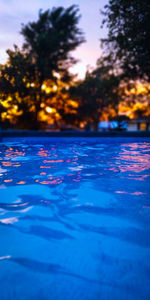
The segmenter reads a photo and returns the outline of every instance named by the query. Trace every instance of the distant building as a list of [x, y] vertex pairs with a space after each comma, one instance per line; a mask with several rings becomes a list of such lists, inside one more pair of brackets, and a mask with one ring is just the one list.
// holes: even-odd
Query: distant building
[[127, 121], [128, 125], [127, 127], [127, 131], [150, 131], [150, 119], [148, 118], [140, 118], [138, 119], [132, 119]]
[[131, 119], [119, 121], [105, 121], [99, 122], [98, 129], [100, 131], [116, 131], [114, 130], [121, 131], [125, 130], [128, 131], [150, 131], [150, 118], [140, 118], [136, 119]]
[[103, 121], [99, 122], [98, 129], [100, 131], [108, 131], [123, 130], [127, 130], [127, 123], [128, 122], [124, 121], [119, 122], [115, 120], [113, 121]]

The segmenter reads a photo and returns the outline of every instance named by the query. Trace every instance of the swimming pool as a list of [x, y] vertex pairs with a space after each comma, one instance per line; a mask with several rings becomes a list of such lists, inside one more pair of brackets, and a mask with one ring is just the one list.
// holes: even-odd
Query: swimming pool
[[16, 139], [4, 139], [0, 145], [0, 261], [0, 299], [5, 300], [39, 299], [64, 300], [138, 299], [150, 299], [150, 147], [150, 139], [110, 138], [47, 138], [43, 139], [37, 138], [20, 138]]

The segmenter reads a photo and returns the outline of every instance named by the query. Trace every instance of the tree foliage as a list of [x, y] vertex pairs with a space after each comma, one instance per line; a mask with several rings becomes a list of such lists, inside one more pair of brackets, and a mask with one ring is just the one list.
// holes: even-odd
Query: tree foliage
[[39, 83], [42, 84], [43, 80], [48, 79], [55, 79], [54, 72], [63, 73], [63, 76], [68, 71], [68, 67], [75, 63], [74, 58], [69, 54], [78, 46], [85, 41], [84, 40], [82, 32], [77, 25], [80, 19], [79, 10], [75, 5], [73, 5], [66, 9], [62, 7], [54, 8], [50, 11], [48, 10], [44, 12], [40, 11], [39, 14], [39, 18], [37, 22], [31, 22], [27, 25], [23, 25], [21, 33], [25, 39], [25, 41], [23, 45], [23, 49], [30, 55], [38, 77]]
[[[49, 101], [55, 96], [56, 92], [53, 91], [53, 86], [58, 86], [58, 82], [61, 77], [61, 82], [65, 84], [71, 81], [72, 77], [69, 71], [69, 67], [73, 65], [76, 61], [71, 55], [72, 51], [78, 46], [85, 41], [81, 30], [79, 29], [78, 24], [80, 18], [78, 6], [73, 5], [66, 9], [62, 7], [55, 8], [44, 12], [40, 11], [38, 19], [36, 22], [32, 22], [22, 26], [21, 34], [24, 36], [24, 42], [22, 48], [20, 49], [15, 45], [13, 50], [8, 50], [8, 60], [6, 64], [0, 66], [0, 96], [7, 109], [10, 108], [17, 107], [18, 118], [23, 124], [23, 120], [29, 124], [28, 119], [30, 116], [30, 123], [31, 127], [38, 128], [39, 114], [43, 102]], [[44, 90], [43, 86], [48, 83], [51, 88], [49, 94]]]
[[98, 124], [103, 113], [106, 108], [110, 107], [117, 111], [119, 99], [118, 96], [118, 90], [120, 79], [111, 72], [111, 69], [108, 65], [107, 67], [103, 65], [103, 60], [99, 60], [98, 64], [96, 69], [91, 72], [87, 72], [84, 80], [80, 82], [75, 86], [71, 88], [71, 95], [77, 100], [79, 104], [78, 111], [78, 116], [79, 120], [85, 122], [89, 127], [93, 127], [94, 131], [98, 129]]
[[109, 4], [105, 6], [103, 13], [104, 16], [103, 25], [105, 24], [108, 29], [108, 37], [102, 40], [103, 45], [105, 50], [105, 56], [107, 56], [107, 60], [109, 61], [122, 71], [124, 75], [129, 78], [145, 78], [150, 81], [150, 14], [150, 0], [142, 0], [109, 0]]

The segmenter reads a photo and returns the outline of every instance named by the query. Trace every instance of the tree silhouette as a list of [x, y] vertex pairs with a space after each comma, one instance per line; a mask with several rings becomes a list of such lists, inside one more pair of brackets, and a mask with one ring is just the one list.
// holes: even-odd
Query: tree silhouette
[[111, 68], [107, 66], [107, 67], [103, 65], [103, 60], [99, 61], [96, 69], [91, 72], [87, 72], [84, 80], [79, 82], [75, 87], [71, 87], [71, 93], [72, 97], [77, 100], [79, 105], [78, 110], [78, 116], [79, 122], [84, 122], [87, 124], [86, 128], [93, 128], [94, 130], [98, 130], [98, 124], [105, 108], [110, 106], [115, 109], [117, 114], [119, 98], [118, 97], [118, 90], [120, 81], [118, 77], [111, 73]]
[[9, 50], [7, 51], [8, 55], [8, 62], [0, 68], [0, 93], [1, 99], [6, 100], [9, 96], [11, 99], [12, 105], [17, 105], [19, 110], [23, 111], [25, 115], [32, 117], [32, 127], [38, 128], [38, 118], [42, 102], [47, 100], [47, 98], [51, 98], [42, 87], [49, 80], [51, 87], [57, 85], [58, 75], [62, 82], [68, 82], [72, 78], [69, 72], [69, 67], [73, 65], [76, 61], [71, 55], [71, 52], [78, 46], [85, 41], [82, 32], [78, 27], [78, 23], [80, 18], [78, 6], [73, 5], [66, 9], [62, 7], [54, 8], [52, 10], [48, 10], [44, 12], [40, 11], [38, 20], [35, 22], [31, 22], [26, 25], [22, 25], [21, 33], [25, 40], [21, 50], [16, 45], [13, 51]]
[[123, 72], [123, 75], [129, 78], [145, 78], [150, 81], [150, 21], [149, 23], [150, 15], [150, 0], [135, 0], [131, 1], [127, 0], [109, 0], [109, 4], [105, 6], [105, 8], [103, 12], [104, 16], [103, 24], [107, 26], [108, 30], [108, 37], [102, 40], [103, 45], [105, 50], [105, 55], [110, 62], [117, 67]]

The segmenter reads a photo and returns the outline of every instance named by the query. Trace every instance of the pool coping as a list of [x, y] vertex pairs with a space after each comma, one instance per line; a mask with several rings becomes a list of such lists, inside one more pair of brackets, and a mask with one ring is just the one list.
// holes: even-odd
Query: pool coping
[[106, 132], [86, 131], [39, 131], [19, 130], [1, 130], [0, 133], [0, 139], [10, 137], [8, 138], [23, 137], [128, 137], [145, 137], [150, 138], [150, 131], [129, 131], [131, 132], [125, 131], [110, 131]]

